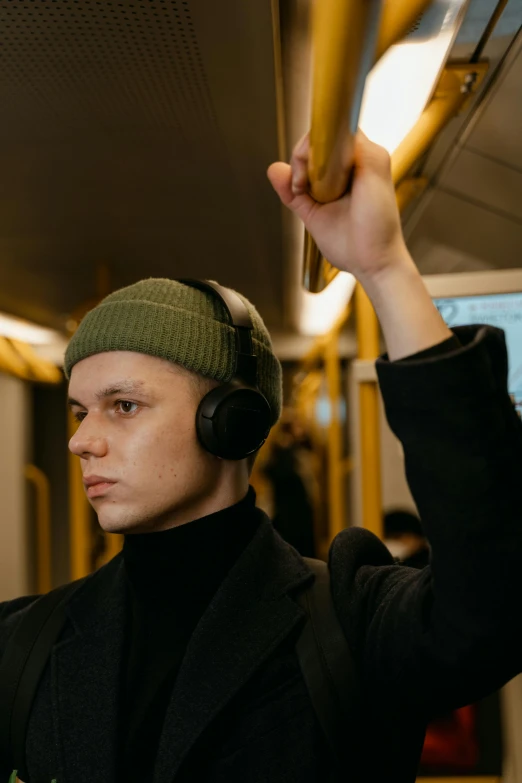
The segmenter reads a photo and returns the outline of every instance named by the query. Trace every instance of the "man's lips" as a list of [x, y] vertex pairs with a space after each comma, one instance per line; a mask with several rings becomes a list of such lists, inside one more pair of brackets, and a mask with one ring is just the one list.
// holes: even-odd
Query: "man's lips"
[[83, 482], [86, 489], [87, 495], [90, 499], [96, 497], [106, 494], [116, 482], [105, 477], [92, 475], [83, 478]]

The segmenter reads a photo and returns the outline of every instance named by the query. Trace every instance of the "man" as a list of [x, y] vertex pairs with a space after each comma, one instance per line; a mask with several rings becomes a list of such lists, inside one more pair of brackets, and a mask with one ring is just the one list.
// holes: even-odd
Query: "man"
[[[278, 536], [248, 490], [250, 462], [219, 459], [202, 448], [194, 425], [199, 402], [210, 386], [231, 377], [234, 344], [223, 308], [213, 296], [171, 281], [151, 280], [114, 293], [84, 318], [67, 351], [71, 406], [80, 423], [69, 448], [80, 457], [88, 495], [104, 530], [125, 534], [124, 552], [89, 577], [68, 603], [68, 620], [37, 693], [28, 729], [26, 751], [31, 783], [106, 783], [117, 780], [162, 783], [307, 783], [330, 780], [331, 760], [300, 671], [294, 647], [305, 616], [294, 598], [314, 578], [301, 557]], [[331, 204], [319, 205], [306, 193], [307, 139], [296, 148], [290, 165], [272, 164], [267, 175], [283, 203], [299, 215], [331, 263], [356, 275], [373, 302], [384, 331], [388, 352], [377, 365], [389, 423], [403, 444], [409, 483], [432, 546], [432, 565], [422, 571], [396, 566], [382, 542], [363, 529], [344, 530], [331, 546], [329, 563], [334, 606], [355, 659], [361, 692], [358, 738], [346, 736], [353, 754], [353, 767], [342, 771], [348, 781], [414, 780], [428, 716], [472, 701], [499, 687], [522, 669], [518, 615], [522, 553], [518, 489], [522, 447], [522, 427], [506, 391], [506, 350], [502, 331], [487, 327], [461, 327], [450, 332], [433, 305], [403, 241], [387, 153], [359, 135], [352, 193]], [[280, 369], [260, 317], [248, 304], [254, 323], [254, 344], [259, 357], [258, 383], [276, 418], [280, 408]], [[20, 618], [34, 596], [0, 604], [0, 654]]]

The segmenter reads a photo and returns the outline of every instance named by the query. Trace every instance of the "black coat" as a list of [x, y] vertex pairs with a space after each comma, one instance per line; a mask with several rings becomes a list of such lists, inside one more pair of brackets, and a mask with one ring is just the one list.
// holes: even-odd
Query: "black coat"
[[[352, 740], [354, 757], [362, 758], [364, 783], [386, 779], [414, 781], [426, 721], [433, 712], [470, 703], [491, 692], [522, 670], [520, 616], [522, 553], [519, 478], [522, 465], [522, 427], [506, 392], [506, 355], [503, 333], [492, 328], [464, 327], [455, 330], [465, 347], [445, 357], [409, 363], [378, 361], [379, 378], [390, 424], [404, 445], [408, 479], [432, 546], [432, 564], [421, 572], [395, 565], [383, 544], [366, 530], [354, 528], [341, 532], [332, 545], [329, 558], [335, 607], [357, 663], [363, 696], [359, 736]], [[328, 780], [326, 750], [292, 649], [304, 615], [292, 595], [313, 577], [299, 555], [280, 538], [266, 518], [222, 584], [192, 636], [173, 690], [162, 733], [156, 765], [149, 778], [154, 783], [309, 783]], [[121, 658], [124, 635], [124, 574], [121, 554], [86, 580], [67, 606], [69, 621], [53, 651], [35, 701], [26, 741], [30, 783], [111, 783], [115, 780]], [[11, 633], [34, 596], [0, 604], [0, 656]], [[357, 780], [350, 769], [346, 780]]]

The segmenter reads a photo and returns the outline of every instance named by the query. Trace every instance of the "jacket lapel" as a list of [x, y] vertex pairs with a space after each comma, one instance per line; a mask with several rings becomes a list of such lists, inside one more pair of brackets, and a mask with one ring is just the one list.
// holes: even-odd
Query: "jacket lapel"
[[125, 586], [123, 557], [119, 554], [105, 566], [100, 569], [78, 589], [66, 609], [75, 633], [54, 647], [51, 659], [51, 670], [54, 706], [57, 723], [58, 745], [62, 750], [62, 770], [57, 770], [55, 776], [58, 780], [81, 781], [100, 783], [116, 779], [120, 671], [124, 641], [125, 609]]
[[[220, 587], [195, 630], [187, 648], [168, 707], [159, 745], [153, 783], [171, 783], [186, 756], [202, 732], [304, 616], [304, 611], [288, 596], [289, 592], [304, 585], [314, 577], [298, 554], [277, 535], [267, 517], [259, 511], [263, 518], [257, 532]], [[53, 774], [57, 779], [101, 783], [117, 778], [119, 714], [126, 615], [126, 585], [123, 556], [119, 555], [91, 576], [75, 593], [66, 610], [72, 625], [68, 636], [54, 646], [51, 658], [53, 709], [56, 720], [57, 747], [61, 748], [60, 767]]]
[[187, 648], [165, 718], [153, 779], [153, 783], [171, 783], [185, 758], [199, 736], [256, 670], [304, 616], [304, 611], [286, 594], [311, 579], [311, 572], [301, 558], [279, 538], [265, 514], [256, 534], [222, 584], [195, 630]]

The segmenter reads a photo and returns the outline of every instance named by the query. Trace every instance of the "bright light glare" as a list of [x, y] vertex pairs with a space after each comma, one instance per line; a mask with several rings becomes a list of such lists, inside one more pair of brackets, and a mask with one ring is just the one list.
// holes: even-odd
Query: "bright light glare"
[[305, 335], [313, 336], [321, 334], [331, 329], [341, 314], [343, 309], [350, 300], [355, 288], [356, 280], [351, 274], [341, 272], [334, 279], [323, 291], [317, 294], [313, 294], [307, 291], [303, 291], [302, 307], [300, 317], [300, 332]]
[[447, 7], [442, 24], [427, 40], [416, 42], [414, 36], [404, 42], [391, 47], [375, 66], [367, 77], [361, 110], [359, 124], [366, 135], [392, 153], [415, 125], [431, 96], [458, 30], [465, 4], [460, 0], [444, 0]]
[[32, 323], [4, 314], [0, 314], [0, 336], [16, 339], [34, 345], [42, 345], [54, 343], [59, 335], [53, 330], [44, 328]]

